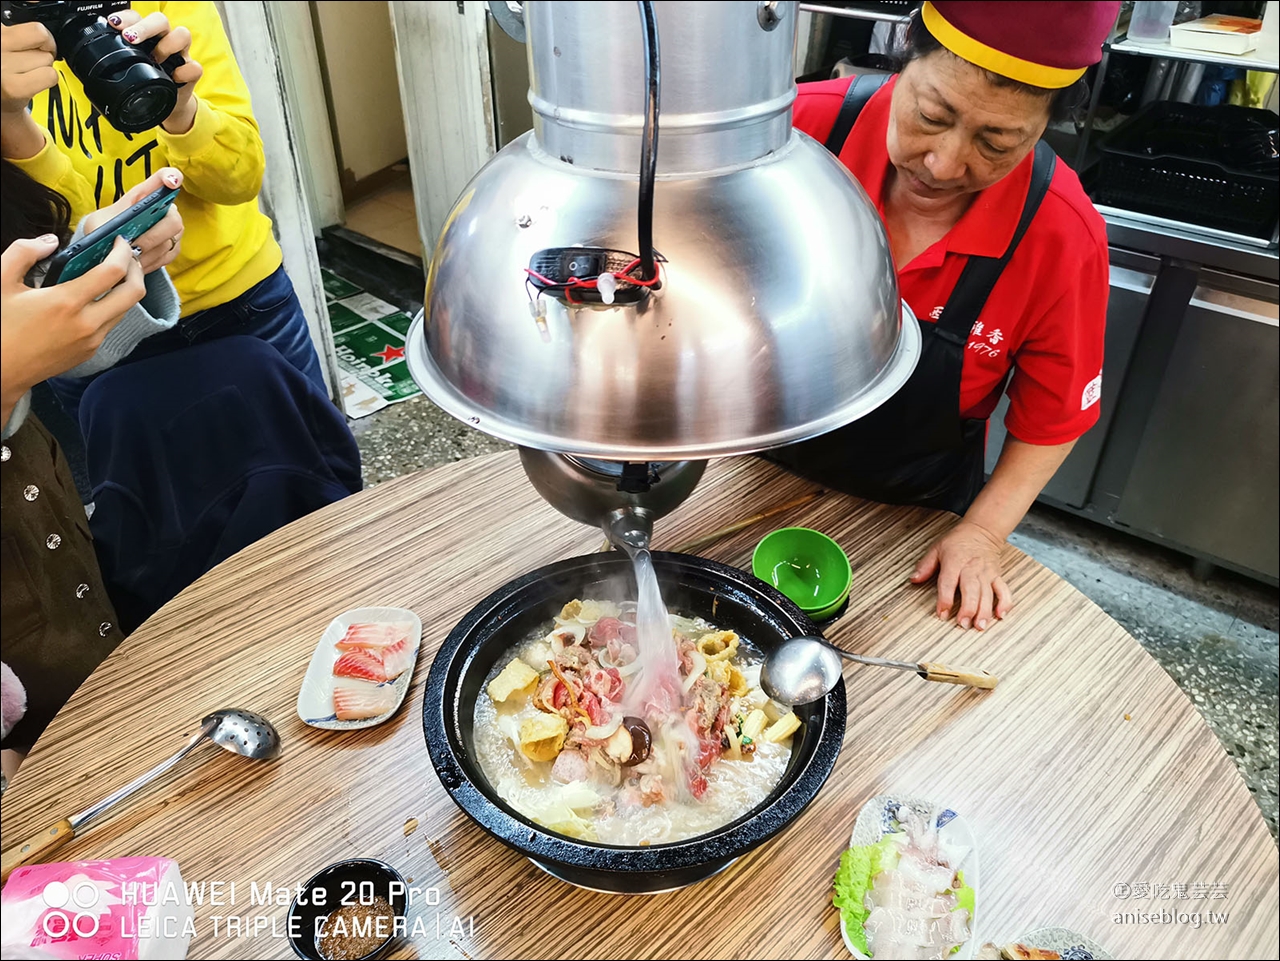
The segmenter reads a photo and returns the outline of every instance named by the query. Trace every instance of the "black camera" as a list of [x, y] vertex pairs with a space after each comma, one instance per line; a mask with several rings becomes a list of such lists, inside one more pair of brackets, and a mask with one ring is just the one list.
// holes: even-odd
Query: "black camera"
[[0, 5], [0, 18], [5, 26], [29, 22], [40, 22], [51, 32], [56, 44], [58, 57], [65, 59], [72, 72], [80, 79], [88, 99], [113, 127], [125, 133], [137, 133], [155, 127], [168, 117], [177, 102], [177, 86], [170, 75], [185, 61], [177, 53], [158, 66], [150, 55], [159, 38], [153, 38], [132, 46], [104, 20], [107, 15], [130, 8], [129, 0], [4, 0]]

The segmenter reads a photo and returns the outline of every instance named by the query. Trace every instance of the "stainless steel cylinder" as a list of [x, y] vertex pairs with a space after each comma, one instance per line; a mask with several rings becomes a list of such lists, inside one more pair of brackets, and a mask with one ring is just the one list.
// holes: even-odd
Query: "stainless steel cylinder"
[[[762, 27], [755, 2], [655, 2], [660, 37], [662, 92], [658, 175], [692, 175], [746, 165], [786, 146], [791, 134], [790, 109], [796, 94], [790, 73], [797, 18], [794, 3], [771, 4], [778, 18], [771, 30]], [[635, 1], [526, 3], [530, 93], [536, 139], [549, 155], [574, 166], [634, 175], [639, 163], [644, 93], [644, 67]]]

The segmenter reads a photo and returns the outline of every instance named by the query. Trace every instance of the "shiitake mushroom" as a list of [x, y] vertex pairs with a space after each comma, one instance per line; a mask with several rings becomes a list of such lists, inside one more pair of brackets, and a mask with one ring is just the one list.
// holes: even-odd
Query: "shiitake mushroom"
[[644, 719], [634, 716], [624, 716], [621, 726], [626, 729], [631, 736], [632, 742], [632, 752], [630, 758], [622, 762], [622, 766], [627, 767], [635, 765], [643, 761], [649, 757], [652, 745], [652, 737], [650, 729]]

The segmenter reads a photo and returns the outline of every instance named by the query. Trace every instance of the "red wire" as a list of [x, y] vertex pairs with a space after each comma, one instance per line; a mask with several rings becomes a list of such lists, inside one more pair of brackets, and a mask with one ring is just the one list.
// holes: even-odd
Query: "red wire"
[[[563, 288], [566, 296], [570, 303], [578, 304], [582, 302], [572, 298], [571, 288], [598, 289], [598, 279], [585, 280], [575, 277], [570, 277], [567, 282], [559, 283], [529, 268], [525, 268], [525, 273], [549, 288]], [[623, 270], [615, 272], [615, 277], [619, 278], [628, 284], [639, 287], [648, 288], [653, 286], [659, 282], [661, 276], [657, 274], [651, 279], [635, 278], [628, 275], [641, 263], [640, 258], [634, 258]]]
[[524, 268], [527, 274], [547, 286], [558, 286], [556, 283], [543, 275], [529, 268]]

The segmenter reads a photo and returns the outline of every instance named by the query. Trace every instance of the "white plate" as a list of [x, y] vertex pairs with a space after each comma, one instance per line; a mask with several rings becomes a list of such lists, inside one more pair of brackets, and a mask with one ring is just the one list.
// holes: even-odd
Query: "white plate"
[[1017, 943], [1058, 952], [1063, 958], [1081, 961], [1111, 961], [1114, 957], [1096, 942], [1081, 934], [1062, 927], [1045, 927], [1027, 933], [1015, 939]]
[[[421, 641], [422, 627], [420, 618], [410, 610], [385, 607], [370, 607], [350, 610], [340, 615], [331, 622], [319, 640], [298, 695], [296, 710], [300, 718], [310, 726], [332, 730], [354, 730], [378, 725], [390, 718], [399, 708], [411, 683]], [[412, 652], [409, 667], [398, 677], [379, 686], [392, 686], [395, 692], [395, 706], [384, 714], [367, 719], [341, 720], [336, 718], [333, 702], [334, 666], [340, 654], [335, 645], [342, 639], [351, 624], [377, 622], [411, 622], [410, 641]]]
[[[967, 823], [959, 815], [943, 807], [938, 816], [939, 833], [946, 836], [954, 846], [968, 848], [968, 853], [955, 868], [964, 871], [964, 882], [974, 890], [975, 905], [974, 916], [970, 918], [970, 937], [950, 958], [965, 961], [974, 957], [976, 946], [981, 943], [975, 936], [977, 909], [981, 893], [976, 845]], [[931, 811], [942, 807], [917, 798], [900, 798], [882, 794], [870, 800], [860, 811], [850, 837], [850, 847], [874, 844], [884, 835], [892, 832], [894, 813], [899, 805], [904, 804], [918, 810]], [[842, 938], [849, 952], [860, 961], [870, 961], [867, 957], [855, 948], [846, 930], [843, 912], [841, 912], [840, 927]]]

